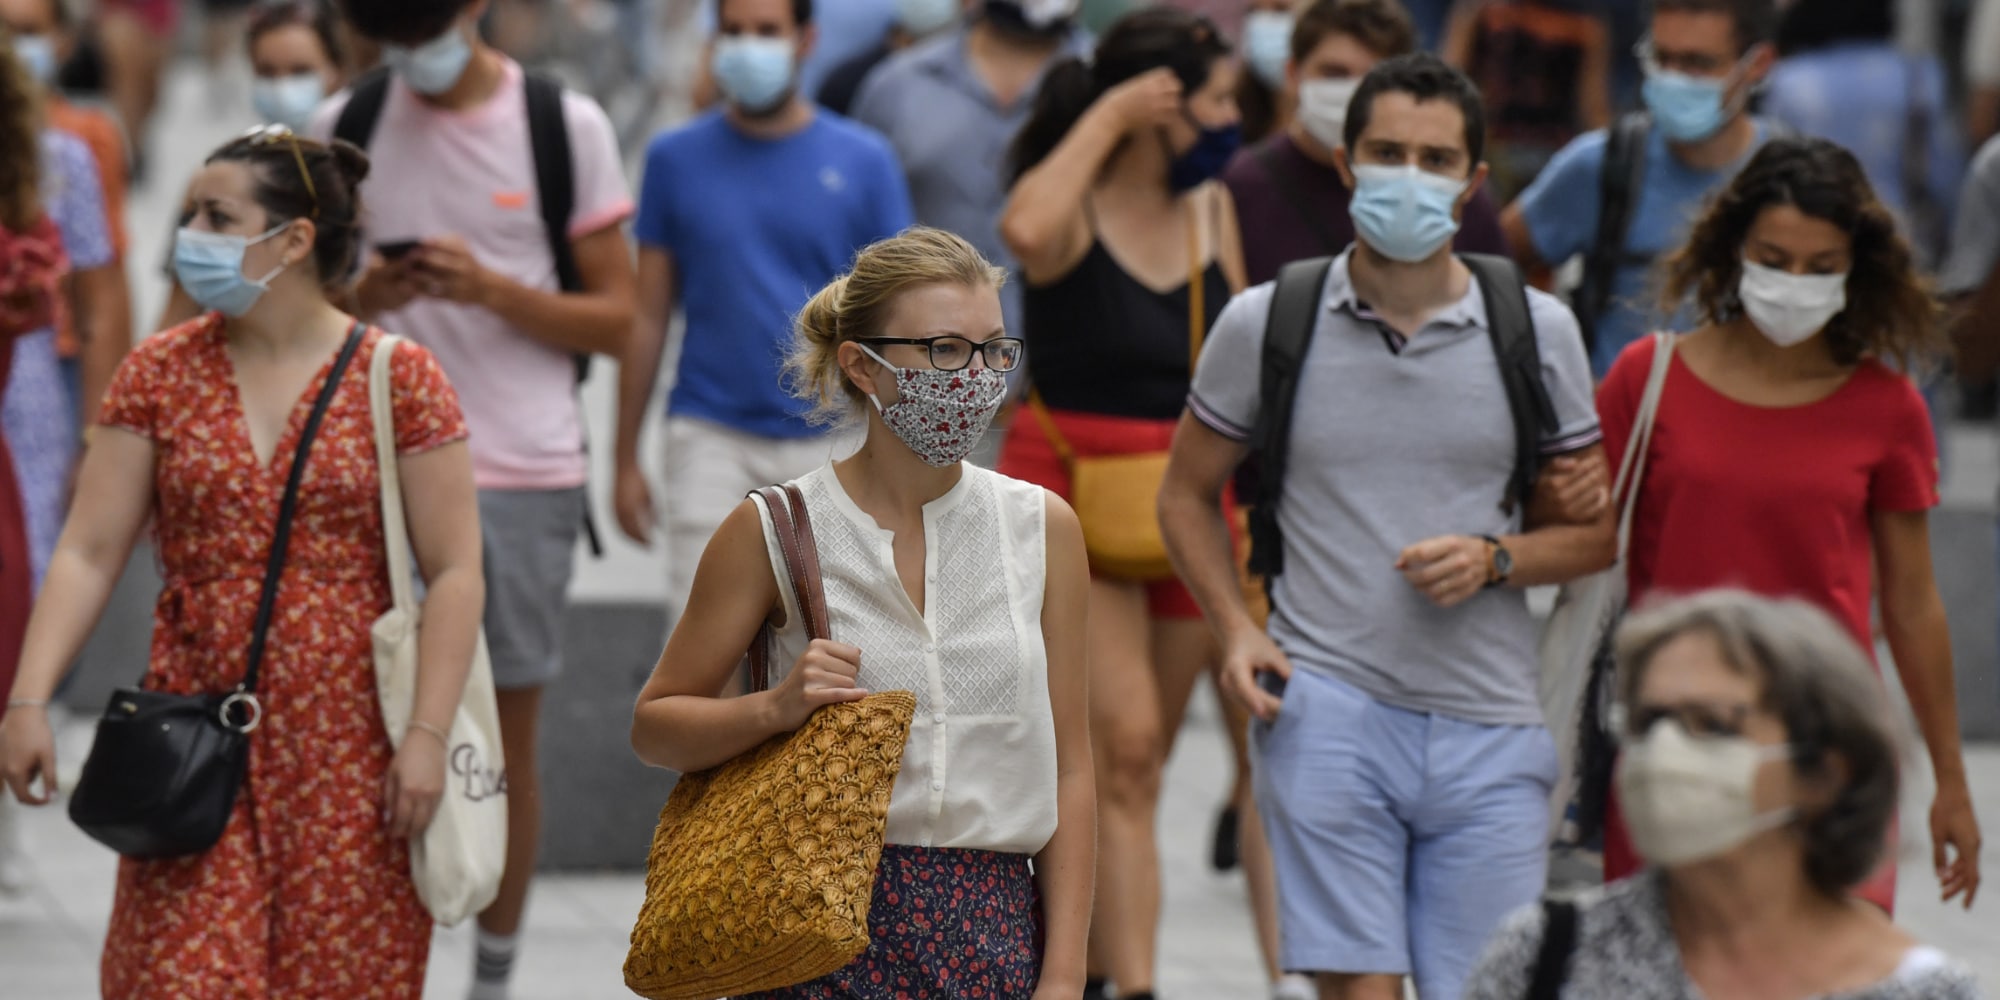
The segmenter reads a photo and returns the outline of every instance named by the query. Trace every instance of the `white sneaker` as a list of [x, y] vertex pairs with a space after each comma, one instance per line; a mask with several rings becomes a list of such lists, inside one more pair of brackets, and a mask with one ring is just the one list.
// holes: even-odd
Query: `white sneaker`
[[1272, 987], [1271, 1000], [1317, 1000], [1318, 994], [1314, 981], [1305, 975], [1291, 974], [1283, 977]]
[[0, 896], [19, 896], [31, 887], [32, 879], [21, 824], [21, 813], [25, 807], [4, 790], [0, 790]]

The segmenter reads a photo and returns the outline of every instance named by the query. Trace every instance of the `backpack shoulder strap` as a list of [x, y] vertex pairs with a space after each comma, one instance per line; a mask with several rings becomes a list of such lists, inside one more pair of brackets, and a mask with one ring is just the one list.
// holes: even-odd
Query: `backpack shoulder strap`
[[528, 124], [542, 218], [561, 288], [566, 291], [580, 291], [581, 282], [569, 236], [569, 227], [575, 204], [574, 164], [563, 106], [563, 88], [559, 82], [538, 73], [526, 73], [524, 80]]
[[354, 84], [347, 102], [336, 121], [333, 130], [333, 137], [350, 143], [365, 150], [371, 141], [386, 104], [391, 80], [390, 70], [380, 68], [365, 75]]
[[1516, 458], [1514, 470], [1502, 507], [1511, 510], [1516, 499], [1524, 507], [1532, 497], [1544, 434], [1554, 434], [1559, 428], [1553, 404], [1543, 383], [1539, 345], [1522, 273], [1512, 260], [1494, 255], [1462, 254], [1461, 258], [1479, 283], [1488, 318], [1488, 330], [1495, 352], [1516, 431]]
[[1618, 268], [1624, 263], [1626, 242], [1645, 172], [1645, 146], [1652, 127], [1651, 117], [1643, 112], [1631, 112], [1617, 118], [1609, 129], [1600, 173], [1598, 222], [1591, 245], [1585, 256], [1582, 280], [1576, 292], [1577, 315], [1588, 349], [1595, 349], [1596, 322], [1609, 304]]
[[1576, 943], [1579, 913], [1576, 904], [1570, 901], [1545, 898], [1542, 903], [1545, 918], [1541, 944], [1535, 959], [1526, 1000], [1556, 1000], [1567, 978]]
[[1277, 519], [1277, 508], [1285, 475], [1291, 425], [1302, 365], [1316, 327], [1320, 300], [1334, 257], [1320, 257], [1289, 263], [1282, 268], [1276, 281], [1262, 347], [1259, 372], [1260, 405], [1252, 440], [1257, 468], [1256, 491], [1251, 512], [1252, 572], [1270, 578], [1283, 572], [1283, 547]]

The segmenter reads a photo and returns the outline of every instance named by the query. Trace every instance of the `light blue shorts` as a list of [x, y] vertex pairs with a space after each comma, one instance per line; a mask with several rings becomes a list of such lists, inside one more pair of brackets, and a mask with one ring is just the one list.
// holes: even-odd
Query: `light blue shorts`
[[1489, 936], [1508, 912], [1536, 900], [1545, 887], [1548, 798], [1558, 765], [1553, 741], [1544, 727], [1484, 725], [1390, 707], [1346, 683], [1301, 669], [1293, 674], [1276, 721], [1255, 726], [1255, 793], [1276, 865], [1281, 911], [1281, 963], [1287, 972], [1412, 975], [1422, 1000], [1457, 1000]]

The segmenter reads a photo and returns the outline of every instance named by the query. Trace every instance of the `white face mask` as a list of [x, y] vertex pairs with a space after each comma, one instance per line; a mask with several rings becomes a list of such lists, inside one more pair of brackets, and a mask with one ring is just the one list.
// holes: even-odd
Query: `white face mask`
[[1791, 347], [1815, 336], [1846, 307], [1846, 273], [1826, 275], [1796, 275], [1744, 260], [1738, 294], [1748, 317], [1763, 334], [1780, 347]]
[[1349, 106], [1360, 84], [1360, 78], [1307, 80], [1301, 84], [1297, 114], [1303, 127], [1312, 138], [1328, 150], [1343, 148], [1344, 142], [1344, 128]]
[[1754, 799], [1755, 781], [1763, 763], [1790, 757], [1790, 747], [1765, 745], [1740, 737], [1691, 737], [1679, 721], [1670, 718], [1654, 724], [1645, 735], [1622, 745], [1616, 767], [1617, 794], [1635, 848], [1649, 863], [1662, 867], [1684, 865], [1721, 855], [1765, 831], [1784, 825], [1797, 814], [1793, 807], [1757, 814]]

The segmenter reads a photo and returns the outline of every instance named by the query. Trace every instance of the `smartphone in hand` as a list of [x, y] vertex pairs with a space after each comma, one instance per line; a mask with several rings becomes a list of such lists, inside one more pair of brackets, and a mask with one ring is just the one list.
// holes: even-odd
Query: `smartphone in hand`
[[422, 245], [422, 240], [403, 240], [378, 244], [374, 250], [386, 261], [395, 262], [407, 257]]

